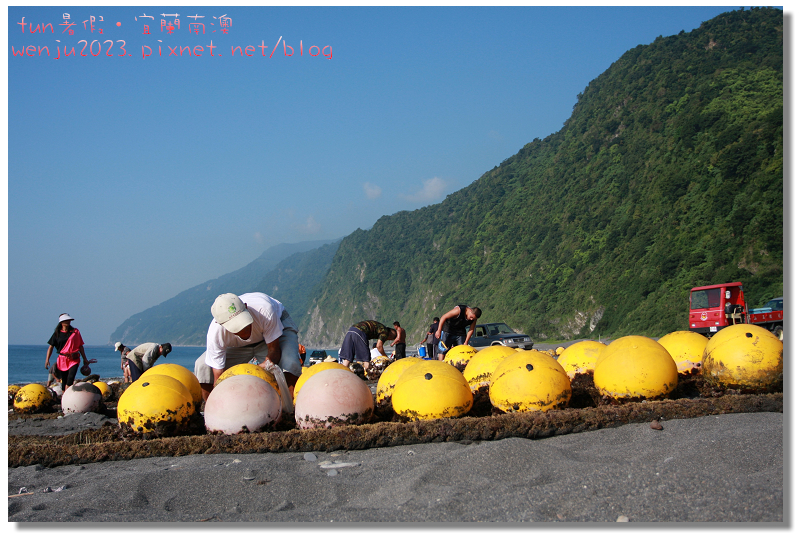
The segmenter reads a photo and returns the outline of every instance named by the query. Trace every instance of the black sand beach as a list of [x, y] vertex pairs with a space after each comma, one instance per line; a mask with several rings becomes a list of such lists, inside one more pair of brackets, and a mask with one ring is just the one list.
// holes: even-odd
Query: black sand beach
[[[467, 443], [446, 442], [345, 451], [194, 455], [178, 457], [157, 457], [45, 468], [40, 465], [8, 468], [9, 520], [17, 522], [105, 521], [210, 522], [522, 522], [783, 522], [783, 413], [730, 414], [661, 421], [662, 431], [643, 423], [534, 440], [519, 438]], [[88, 420], [100, 415], [72, 415]]]

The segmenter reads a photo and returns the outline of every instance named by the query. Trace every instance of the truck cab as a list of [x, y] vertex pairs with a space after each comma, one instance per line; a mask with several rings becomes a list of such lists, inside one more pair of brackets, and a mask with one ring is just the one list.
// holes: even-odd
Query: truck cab
[[721, 284], [697, 287], [691, 289], [689, 298], [690, 308], [690, 330], [705, 335], [709, 337], [723, 328], [735, 324], [746, 323], [748, 312], [741, 281]]

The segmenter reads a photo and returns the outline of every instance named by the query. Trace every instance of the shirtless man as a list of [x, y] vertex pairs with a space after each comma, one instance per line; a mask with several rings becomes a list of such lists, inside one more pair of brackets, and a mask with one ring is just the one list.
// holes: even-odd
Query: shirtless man
[[406, 332], [400, 325], [398, 321], [395, 321], [393, 324], [397, 333], [397, 338], [389, 345], [395, 347], [394, 355], [394, 359], [397, 360], [404, 358], [406, 353]]

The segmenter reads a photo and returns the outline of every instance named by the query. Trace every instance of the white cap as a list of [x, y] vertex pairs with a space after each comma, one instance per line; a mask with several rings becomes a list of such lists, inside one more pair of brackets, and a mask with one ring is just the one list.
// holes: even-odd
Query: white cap
[[226, 293], [217, 297], [211, 308], [212, 315], [217, 323], [221, 325], [228, 331], [232, 333], [237, 333], [252, 323], [253, 319], [246, 306], [237, 295], [230, 293]]
[[64, 321], [71, 321], [75, 319], [69, 315], [66, 313], [62, 313], [59, 317], [58, 322], [60, 323]]
[[114, 351], [118, 351], [121, 345], [123, 344], [120, 342], [116, 342], [114, 346]]

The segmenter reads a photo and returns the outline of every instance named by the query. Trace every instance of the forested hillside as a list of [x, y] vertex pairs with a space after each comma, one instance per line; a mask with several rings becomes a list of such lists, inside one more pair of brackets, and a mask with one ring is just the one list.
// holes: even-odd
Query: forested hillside
[[461, 303], [482, 307], [485, 321], [503, 321], [540, 339], [633, 334], [656, 336], [687, 327], [688, 291], [692, 286], [742, 280], [749, 303], [758, 304], [783, 293], [783, 11], [759, 8], [725, 13], [689, 33], [658, 39], [630, 50], [585, 88], [561, 130], [543, 139], [536, 139], [466, 188], [451, 194], [440, 204], [380, 218], [370, 231], [359, 230], [342, 240], [330, 270], [301, 325], [301, 340], [310, 345], [338, 344], [348, 326], [361, 319], [399, 320], [417, 341], [430, 319]]
[[271, 247], [255, 260], [238, 270], [188, 289], [158, 305], [132, 316], [120, 325], [110, 338], [111, 343], [119, 341], [131, 346], [144, 342], [170, 342], [177, 345], [205, 345], [208, 326], [211, 320], [211, 306], [219, 294], [230, 292], [238, 294], [256, 291], [267, 292], [281, 301], [291, 313], [302, 316], [307, 308], [311, 291], [327, 272], [339, 242], [325, 241], [306, 241], [299, 243], [278, 245]]

